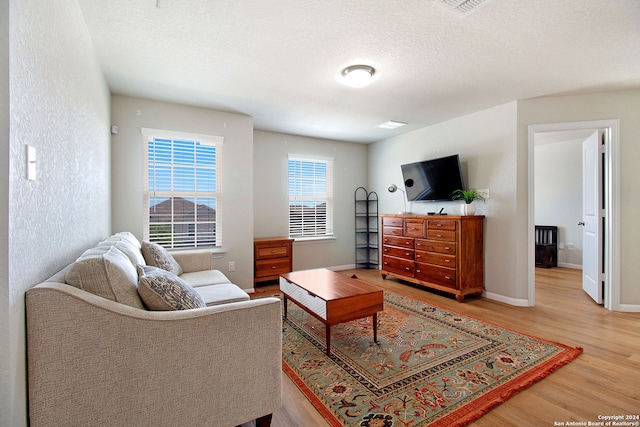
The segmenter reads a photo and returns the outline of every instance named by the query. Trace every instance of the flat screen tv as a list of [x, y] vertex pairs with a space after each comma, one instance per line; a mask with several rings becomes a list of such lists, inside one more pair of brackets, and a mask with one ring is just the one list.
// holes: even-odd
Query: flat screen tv
[[452, 200], [452, 194], [455, 190], [464, 188], [462, 175], [459, 160], [458, 154], [424, 161], [401, 165], [407, 199], [409, 201], [448, 201]]

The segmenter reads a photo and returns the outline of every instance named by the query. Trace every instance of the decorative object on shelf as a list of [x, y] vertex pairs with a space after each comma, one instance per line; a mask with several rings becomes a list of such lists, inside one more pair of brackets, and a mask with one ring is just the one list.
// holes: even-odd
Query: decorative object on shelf
[[390, 184], [387, 189], [390, 193], [394, 193], [397, 191], [401, 191], [403, 194], [404, 211], [403, 212], [399, 212], [399, 214], [409, 214], [412, 212], [407, 211], [406, 206], [406, 195], [405, 191], [400, 188], [395, 184]]
[[374, 192], [367, 192], [366, 188], [362, 187], [358, 187], [355, 191], [354, 197], [355, 199], [355, 264], [356, 268], [377, 268], [379, 262], [378, 245], [378, 195]]
[[475, 215], [475, 207], [472, 203], [477, 200], [484, 201], [485, 199], [483, 195], [476, 189], [467, 189], [469, 190], [459, 189], [454, 191], [452, 197], [453, 200], [463, 200], [465, 203], [461, 205], [461, 214], [465, 216]]

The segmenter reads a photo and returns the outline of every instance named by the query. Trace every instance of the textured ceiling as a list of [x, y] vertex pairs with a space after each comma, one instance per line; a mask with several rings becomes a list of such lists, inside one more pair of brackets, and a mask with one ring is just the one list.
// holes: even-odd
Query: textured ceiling
[[[640, 87], [640, 0], [493, 0], [464, 17], [430, 0], [147, 0], [78, 0], [112, 93], [252, 115], [256, 129], [367, 143], [516, 100], [555, 94], [570, 94]], [[339, 83], [340, 70], [352, 64], [367, 64], [377, 69], [372, 82], [366, 88], [350, 88]], [[388, 120], [407, 121], [409, 125], [396, 130], [380, 129], [376, 126]]]

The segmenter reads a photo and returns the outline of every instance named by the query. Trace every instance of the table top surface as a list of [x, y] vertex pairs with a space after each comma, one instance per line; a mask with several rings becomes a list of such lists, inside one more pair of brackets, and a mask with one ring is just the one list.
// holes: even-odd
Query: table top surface
[[382, 289], [376, 286], [354, 278], [326, 269], [315, 269], [311, 270], [304, 270], [282, 274], [280, 276], [326, 301], [374, 293], [383, 293]]

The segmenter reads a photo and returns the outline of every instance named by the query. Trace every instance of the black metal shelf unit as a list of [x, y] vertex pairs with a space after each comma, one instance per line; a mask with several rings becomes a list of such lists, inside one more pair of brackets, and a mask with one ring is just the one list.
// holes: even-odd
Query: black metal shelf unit
[[367, 192], [366, 188], [362, 187], [358, 187], [355, 191], [354, 197], [355, 201], [355, 262], [356, 268], [378, 268], [379, 260], [379, 255], [378, 251], [379, 245], [378, 196], [375, 192]]

